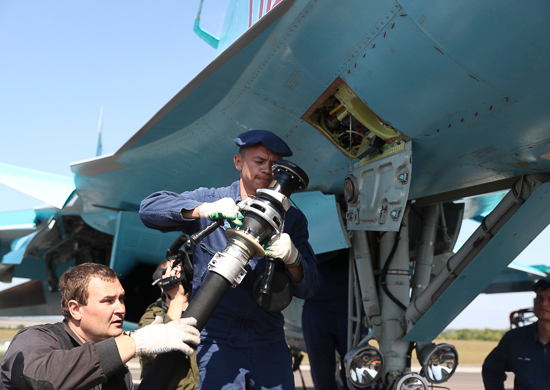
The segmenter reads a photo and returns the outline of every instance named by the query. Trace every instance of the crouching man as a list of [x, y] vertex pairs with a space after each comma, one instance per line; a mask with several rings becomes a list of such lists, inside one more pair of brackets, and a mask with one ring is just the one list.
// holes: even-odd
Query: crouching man
[[121, 333], [125, 314], [124, 291], [114, 271], [102, 264], [86, 263], [67, 270], [60, 279], [61, 311], [65, 319], [61, 323], [33, 326], [22, 330], [14, 338], [0, 363], [0, 389], [133, 389], [132, 377], [125, 363], [134, 357], [144, 354], [157, 354], [177, 350], [192, 356], [193, 350], [188, 344], [196, 345], [200, 342], [199, 332], [193, 326], [196, 322], [193, 318], [176, 320], [164, 325], [157, 321], [128, 335]]

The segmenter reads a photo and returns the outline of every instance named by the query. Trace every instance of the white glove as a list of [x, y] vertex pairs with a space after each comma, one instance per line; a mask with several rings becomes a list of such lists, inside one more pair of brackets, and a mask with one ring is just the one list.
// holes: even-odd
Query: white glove
[[194, 327], [197, 323], [196, 318], [185, 318], [174, 320], [165, 324], [162, 323], [162, 318], [157, 316], [154, 322], [129, 334], [134, 340], [136, 347], [136, 351], [134, 357], [142, 355], [153, 355], [178, 350], [189, 356], [193, 355], [194, 351], [188, 344], [198, 345], [200, 342], [200, 332]]
[[208, 219], [213, 220], [222, 219], [226, 219], [236, 225], [241, 226], [242, 224], [243, 215], [239, 211], [239, 209], [232, 198], [223, 198], [215, 202], [209, 203], [204, 203], [200, 205], [199, 211], [199, 215], [201, 219]]
[[266, 256], [283, 260], [288, 269], [299, 265], [301, 261], [301, 255], [296, 248], [292, 242], [289, 235], [283, 232], [277, 239], [276, 236], [272, 237], [265, 248]]

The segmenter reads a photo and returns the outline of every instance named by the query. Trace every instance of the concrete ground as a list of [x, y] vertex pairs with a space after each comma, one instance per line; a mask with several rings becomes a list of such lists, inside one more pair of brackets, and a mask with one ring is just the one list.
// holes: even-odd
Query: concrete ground
[[[484, 390], [481, 374], [481, 366], [469, 366], [459, 365], [456, 372], [449, 381], [437, 386], [442, 386], [454, 390]], [[52, 316], [48, 318], [41, 317], [39, 322], [36, 318], [14, 317], [0, 317], [0, 327], [15, 327], [21, 324], [25, 326], [33, 325], [39, 323], [57, 322], [61, 320], [62, 316]], [[296, 389], [301, 390], [315, 390], [311, 376], [309, 364], [301, 364], [301, 376], [299, 371], [294, 371]], [[138, 359], [134, 359], [128, 364], [133, 376], [135, 384], [139, 384], [140, 370]], [[513, 389], [513, 374], [509, 373], [505, 385], [505, 389]], [[420, 367], [412, 367], [412, 372], [420, 372]]]
[[[447, 382], [436, 386], [442, 386], [454, 390], [484, 390], [481, 374], [481, 366], [459, 366], [453, 377]], [[303, 377], [303, 382], [299, 371], [294, 372], [296, 390], [315, 390], [312, 379], [309, 365], [301, 365], [301, 373]], [[140, 369], [138, 360], [132, 360], [128, 364], [133, 376], [135, 384], [139, 384]], [[513, 389], [513, 374], [509, 374], [505, 385], [505, 389]], [[413, 367], [412, 371], [417, 373], [421, 367]]]

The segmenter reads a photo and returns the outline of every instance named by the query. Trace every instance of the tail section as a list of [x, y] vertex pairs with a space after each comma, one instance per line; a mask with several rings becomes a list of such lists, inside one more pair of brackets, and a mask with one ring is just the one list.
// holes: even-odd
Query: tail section
[[96, 157], [98, 157], [102, 155], [103, 148], [102, 147], [102, 126], [103, 110], [103, 106], [101, 106], [100, 113], [99, 121], [98, 126], [98, 140], [96, 152]]
[[195, 33], [210, 45], [218, 50], [218, 54], [222, 52], [257, 22], [281, 3], [285, 3], [289, 5], [293, 4], [294, 0], [259, 0], [229, 0], [228, 6], [226, 10], [225, 18], [220, 38], [218, 38], [200, 28], [200, 16], [204, 0], [201, 0], [197, 17], [195, 22], [194, 29]]
[[211, 46], [215, 49], [219, 48], [218, 47], [219, 42], [219, 38], [218, 38], [204, 30], [200, 27], [200, 17], [202, 10], [203, 0], [201, 0], [200, 3], [199, 10], [197, 16], [195, 20], [194, 27], [193, 31], [202, 39]]

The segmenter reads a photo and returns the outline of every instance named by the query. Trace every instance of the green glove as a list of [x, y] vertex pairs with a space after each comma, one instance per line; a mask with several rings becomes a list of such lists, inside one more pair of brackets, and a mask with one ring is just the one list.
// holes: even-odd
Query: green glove
[[215, 202], [209, 203], [204, 203], [200, 205], [199, 211], [199, 215], [201, 219], [208, 219], [212, 220], [227, 219], [229, 223], [232, 227], [238, 226], [242, 226], [242, 222], [243, 216], [240, 212], [238, 207], [232, 198], [223, 198]]

